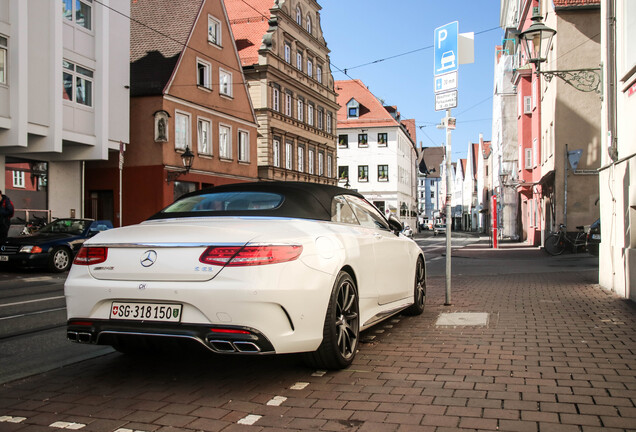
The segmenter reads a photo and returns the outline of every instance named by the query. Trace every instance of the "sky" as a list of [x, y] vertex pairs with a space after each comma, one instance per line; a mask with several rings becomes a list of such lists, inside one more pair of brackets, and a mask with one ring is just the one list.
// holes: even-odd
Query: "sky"
[[456, 129], [451, 133], [452, 161], [467, 157], [468, 143], [478, 142], [480, 132], [487, 142], [492, 137], [492, 102], [494, 74], [495, 47], [501, 43], [503, 31], [499, 26], [500, 0], [317, 0], [321, 6], [321, 26], [330, 54], [332, 72], [335, 80], [359, 79], [386, 105], [396, 105], [403, 119], [416, 119], [418, 146], [430, 147], [444, 145], [446, 138], [445, 130], [436, 127], [446, 115], [446, 111], [435, 111], [434, 96], [433, 47], [434, 29], [458, 20], [460, 33], [475, 32], [475, 63], [459, 65], [458, 106], [452, 110], [452, 116], [457, 119]]

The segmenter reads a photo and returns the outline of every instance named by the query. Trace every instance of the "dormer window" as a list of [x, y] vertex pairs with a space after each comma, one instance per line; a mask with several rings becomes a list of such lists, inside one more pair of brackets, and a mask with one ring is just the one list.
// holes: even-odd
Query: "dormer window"
[[359, 104], [355, 99], [351, 99], [347, 104], [347, 118], [359, 118], [359, 109], [360, 105]]

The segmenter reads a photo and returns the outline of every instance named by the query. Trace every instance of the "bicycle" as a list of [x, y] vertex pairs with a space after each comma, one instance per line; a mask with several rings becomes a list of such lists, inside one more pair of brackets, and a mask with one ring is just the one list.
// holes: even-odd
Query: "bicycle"
[[544, 248], [547, 253], [554, 256], [562, 254], [565, 250], [568, 243], [574, 253], [578, 252], [579, 248], [586, 248], [586, 234], [583, 226], [577, 226], [577, 232], [573, 239], [566, 231], [566, 226], [563, 224], [559, 224], [559, 229], [548, 236], [545, 241]]

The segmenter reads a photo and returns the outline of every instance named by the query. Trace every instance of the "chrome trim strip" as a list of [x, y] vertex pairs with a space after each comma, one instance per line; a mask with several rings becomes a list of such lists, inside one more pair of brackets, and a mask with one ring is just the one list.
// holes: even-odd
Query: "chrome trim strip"
[[96, 243], [86, 244], [87, 247], [98, 247], [121, 248], [196, 248], [214, 246], [243, 246], [245, 243], [197, 243], [193, 242], [191, 243]]

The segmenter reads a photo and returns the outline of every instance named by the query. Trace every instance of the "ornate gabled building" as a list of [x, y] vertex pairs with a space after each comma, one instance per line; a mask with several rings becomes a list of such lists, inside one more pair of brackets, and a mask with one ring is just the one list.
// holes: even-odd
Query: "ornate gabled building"
[[332, 184], [336, 184], [336, 115], [338, 108], [330, 67], [329, 52], [320, 24], [320, 5], [315, 0], [262, 0], [247, 2], [240, 0], [225, 0], [226, 5], [241, 62], [257, 117], [258, 125], [258, 175], [261, 180], [307, 181]]
[[[175, 2], [171, 0], [155, 0], [151, 2], [140, 1], [131, 3], [131, 38], [130, 61], [131, 88], [130, 109], [130, 141], [122, 155], [114, 155], [107, 161], [87, 165], [86, 195], [89, 216], [104, 218], [108, 212], [115, 213], [115, 221], [126, 225], [142, 221], [172, 202], [184, 193], [211, 186], [257, 179], [256, 150], [256, 121], [224, 5], [222, 0], [193, 0], [186, 2]], [[193, 156], [191, 168], [185, 170], [183, 157], [189, 150]], [[118, 163], [123, 165], [121, 189], [118, 180]], [[120, 207], [117, 197], [121, 193]]]

